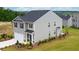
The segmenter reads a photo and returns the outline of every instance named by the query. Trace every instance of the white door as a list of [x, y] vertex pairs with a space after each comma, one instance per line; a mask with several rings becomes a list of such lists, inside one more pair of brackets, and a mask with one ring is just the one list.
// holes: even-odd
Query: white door
[[20, 33], [14, 32], [14, 38], [20, 42], [21, 44], [23, 42], [24, 38], [24, 34], [22, 33]]

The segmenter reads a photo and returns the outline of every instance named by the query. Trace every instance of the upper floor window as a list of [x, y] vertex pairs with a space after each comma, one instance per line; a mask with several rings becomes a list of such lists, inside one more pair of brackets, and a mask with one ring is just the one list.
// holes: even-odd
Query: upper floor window
[[17, 23], [14, 23], [14, 27], [17, 27]]
[[24, 24], [22, 23], [20, 23], [20, 28], [24, 28]]
[[33, 24], [29, 24], [29, 28], [33, 28]]
[[50, 27], [50, 23], [48, 23], [48, 27]]

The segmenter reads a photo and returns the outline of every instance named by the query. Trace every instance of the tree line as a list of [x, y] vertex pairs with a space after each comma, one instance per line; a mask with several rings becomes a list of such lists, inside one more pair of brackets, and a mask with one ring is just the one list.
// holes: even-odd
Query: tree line
[[8, 22], [13, 20], [16, 16], [21, 15], [23, 15], [23, 12], [11, 11], [13, 10], [2, 8], [4, 7], [0, 7], [0, 21], [8, 21]]

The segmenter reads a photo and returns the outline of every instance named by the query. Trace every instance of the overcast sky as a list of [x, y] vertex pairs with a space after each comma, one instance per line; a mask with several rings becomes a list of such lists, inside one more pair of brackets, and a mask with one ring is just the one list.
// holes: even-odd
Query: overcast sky
[[79, 11], [79, 7], [6, 7], [4, 8], [8, 8], [15, 11], [25, 11], [38, 10], [47, 10], [60, 11]]

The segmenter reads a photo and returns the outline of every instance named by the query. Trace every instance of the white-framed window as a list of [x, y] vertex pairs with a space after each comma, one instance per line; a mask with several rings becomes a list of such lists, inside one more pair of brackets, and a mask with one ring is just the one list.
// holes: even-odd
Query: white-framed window
[[48, 23], [48, 27], [50, 27], [50, 23]]
[[29, 24], [29, 28], [33, 28], [33, 24]]
[[14, 22], [14, 27], [17, 27], [17, 22]]
[[24, 24], [22, 23], [20, 23], [20, 28], [24, 28]]

